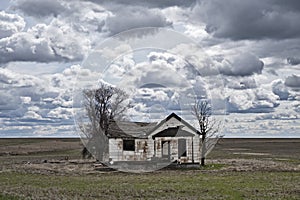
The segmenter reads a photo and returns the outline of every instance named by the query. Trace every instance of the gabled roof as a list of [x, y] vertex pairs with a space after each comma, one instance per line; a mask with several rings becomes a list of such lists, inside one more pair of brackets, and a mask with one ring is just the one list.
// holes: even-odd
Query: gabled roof
[[[142, 138], [146, 139], [155, 130], [172, 118], [174, 118], [181, 122], [181, 123], [195, 132], [195, 133], [200, 134], [199, 131], [192, 126], [190, 124], [174, 113], [172, 113], [163, 120], [158, 123], [137, 122], [121, 121], [112, 121], [110, 124], [108, 132], [108, 137], [111, 138]], [[175, 129], [169, 128], [169, 131], [167, 128], [165, 132], [160, 133], [161, 135], [168, 134], [173, 134], [173, 132], [176, 134], [184, 134], [182, 135], [187, 136], [189, 135], [185, 132], [187, 131], [182, 130], [178, 127], [174, 127]], [[174, 131], [176, 129], [176, 133]], [[154, 137], [158, 137], [157, 135]], [[159, 136], [162, 137], [164, 136]]]
[[111, 138], [147, 138], [149, 130], [151, 130], [157, 123], [138, 122], [120, 121], [112, 121], [110, 124], [108, 132], [108, 137]]
[[172, 113], [168, 116], [154, 127], [153, 129], [149, 131], [149, 135], [151, 133], [162, 125], [166, 122], [172, 118], [175, 118], [176, 119], [192, 130], [196, 133], [200, 135], [200, 132], [192, 126], [187, 122], [180, 117], [176, 114], [174, 113]]

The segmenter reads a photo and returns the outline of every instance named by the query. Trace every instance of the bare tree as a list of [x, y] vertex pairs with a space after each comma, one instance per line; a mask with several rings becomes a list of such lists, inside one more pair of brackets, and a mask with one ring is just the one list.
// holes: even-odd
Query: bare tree
[[208, 100], [196, 100], [194, 105], [192, 107], [192, 114], [196, 117], [199, 127], [199, 131], [201, 136], [200, 143], [201, 145], [200, 150], [201, 162], [201, 166], [205, 166], [205, 159], [207, 155], [214, 147], [220, 138], [224, 137], [223, 136], [218, 134], [219, 129], [220, 125], [220, 122], [213, 118], [212, 115], [212, 108]]
[[83, 157], [91, 157], [91, 152], [99, 161], [103, 161], [108, 152], [108, 135], [109, 125], [111, 120], [118, 120], [124, 117], [124, 113], [129, 105], [126, 101], [128, 99], [128, 95], [122, 90], [118, 88], [114, 87], [101, 83], [98, 89], [86, 89], [83, 91], [84, 101], [83, 103], [87, 118], [83, 120], [80, 126], [81, 131], [84, 135], [86, 139], [85, 146], [82, 152]]

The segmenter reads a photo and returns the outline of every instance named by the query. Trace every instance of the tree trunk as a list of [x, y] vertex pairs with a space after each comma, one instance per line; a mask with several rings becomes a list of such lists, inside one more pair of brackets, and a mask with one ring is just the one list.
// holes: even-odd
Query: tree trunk
[[201, 141], [202, 144], [201, 149], [201, 160], [200, 165], [203, 166], [205, 165], [205, 161], [206, 151], [206, 135], [203, 135]]
[[201, 158], [201, 164], [200, 162], [201, 166], [205, 166], [205, 158], [203, 158], [205, 157]]

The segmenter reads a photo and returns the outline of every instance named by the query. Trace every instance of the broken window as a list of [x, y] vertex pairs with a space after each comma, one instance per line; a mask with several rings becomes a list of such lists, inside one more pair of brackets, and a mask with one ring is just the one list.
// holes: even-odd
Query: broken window
[[126, 151], [135, 151], [135, 140], [123, 140], [123, 150]]

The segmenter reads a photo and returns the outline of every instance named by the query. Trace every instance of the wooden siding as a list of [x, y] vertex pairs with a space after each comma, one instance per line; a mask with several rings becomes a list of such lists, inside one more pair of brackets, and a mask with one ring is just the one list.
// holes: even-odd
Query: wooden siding
[[109, 157], [111, 161], [146, 161], [147, 159], [147, 155], [149, 151], [148, 139], [135, 139], [135, 150], [133, 151], [124, 151], [123, 148], [123, 139], [119, 138], [117, 138], [111, 139], [113, 138], [109, 139]]

